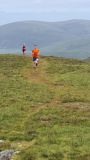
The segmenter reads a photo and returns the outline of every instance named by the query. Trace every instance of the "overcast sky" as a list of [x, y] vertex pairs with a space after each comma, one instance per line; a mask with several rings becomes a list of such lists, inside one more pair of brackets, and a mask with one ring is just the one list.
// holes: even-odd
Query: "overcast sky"
[[90, 20], [90, 0], [0, 0], [0, 25], [7, 23], [14, 22], [14, 21], [31, 20], [49, 21], [60, 21], [74, 19], [86, 19]]

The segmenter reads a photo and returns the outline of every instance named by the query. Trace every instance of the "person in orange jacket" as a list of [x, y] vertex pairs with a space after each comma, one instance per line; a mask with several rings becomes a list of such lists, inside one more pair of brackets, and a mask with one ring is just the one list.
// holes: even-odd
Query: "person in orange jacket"
[[40, 50], [36, 47], [32, 50], [32, 55], [33, 61], [36, 67], [38, 64], [39, 58], [39, 54]]

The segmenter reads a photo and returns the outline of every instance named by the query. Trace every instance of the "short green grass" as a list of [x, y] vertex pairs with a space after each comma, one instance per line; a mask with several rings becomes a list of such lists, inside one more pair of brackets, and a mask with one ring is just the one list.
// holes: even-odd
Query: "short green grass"
[[4, 144], [0, 143], [0, 150], [8, 149], [10, 148], [20, 152], [13, 157], [14, 160], [90, 160], [90, 62], [77, 60], [73, 59], [69, 59], [53, 57], [40, 57], [40, 62], [38, 68], [34, 69], [31, 58], [26, 56], [11, 55], [7, 55], [0, 55], [0, 139], [4, 140]]

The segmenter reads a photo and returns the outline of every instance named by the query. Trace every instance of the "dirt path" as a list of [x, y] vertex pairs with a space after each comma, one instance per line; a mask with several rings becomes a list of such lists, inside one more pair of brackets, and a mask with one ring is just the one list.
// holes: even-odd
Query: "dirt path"
[[40, 63], [37, 68], [33, 67], [33, 63], [31, 67], [27, 66], [25, 66], [27, 67], [23, 69], [22, 74], [23, 72], [23, 77], [29, 80], [34, 82], [35, 83], [48, 83], [48, 79], [47, 75], [46, 70], [48, 64], [47, 61], [43, 60], [41, 60]]

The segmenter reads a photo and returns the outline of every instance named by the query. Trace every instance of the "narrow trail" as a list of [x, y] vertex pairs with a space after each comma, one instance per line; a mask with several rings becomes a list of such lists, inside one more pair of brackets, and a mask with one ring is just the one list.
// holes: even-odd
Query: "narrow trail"
[[43, 60], [41, 60], [40, 63], [37, 68], [33, 67], [33, 63], [31, 67], [27, 66], [25, 67], [27, 68], [23, 69], [23, 76], [29, 80], [34, 82], [35, 83], [48, 83], [48, 80], [46, 70], [48, 64], [47, 61]]
[[[64, 86], [62, 86], [54, 85], [53, 80], [51, 81], [48, 72], [47, 74], [48, 63], [47, 59], [41, 59], [39, 64], [37, 68], [34, 68], [33, 66], [33, 62], [31, 65], [27, 64], [26, 68], [23, 69], [22, 73], [24, 78], [34, 83], [39, 84], [37, 83], [41, 84], [45, 84], [48, 85], [49, 91], [50, 89], [52, 93], [53, 91], [53, 97], [54, 98], [50, 99], [50, 102], [45, 104], [37, 104], [35, 108], [35, 105], [33, 109], [34, 112], [38, 112], [41, 109], [54, 106], [58, 106], [62, 105], [62, 101], [60, 99], [57, 94], [54, 93], [58, 91], [58, 89], [63, 90], [64, 88]], [[81, 108], [81, 106], [80, 102], [76, 103], [78, 102], [71, 102], [73, 103], [67, 102], [69, 103], [63, 103], [63, 106], [71, 107], [71, 106], [79, 108], [79, 105]], [[83, 105], [85, 105], [84, 103]]]

